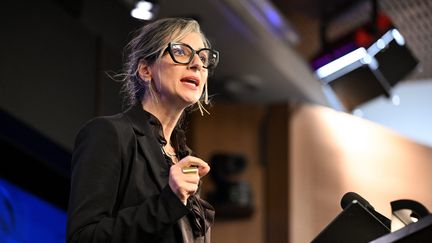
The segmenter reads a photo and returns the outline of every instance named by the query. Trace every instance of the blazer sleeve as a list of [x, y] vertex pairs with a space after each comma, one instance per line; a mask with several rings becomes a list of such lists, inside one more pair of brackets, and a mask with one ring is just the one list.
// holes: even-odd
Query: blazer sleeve
[[96, 118], [85, 125], [77, 135], [72, 161], [71, 190], [68, 208], [67, 237], [67, 242], [145, 242], [161, 241], [168, 228], [172, 227], [178, 220], [189, 212], [173, 192], [168, 185], [163, 189], [159, 195], [149, 198], [139, 205], [122, 209], [118, 213], [114, 210], [120, 182], [122, 153], [120, 143], [121, 139], [112, 121], [105, 118]]

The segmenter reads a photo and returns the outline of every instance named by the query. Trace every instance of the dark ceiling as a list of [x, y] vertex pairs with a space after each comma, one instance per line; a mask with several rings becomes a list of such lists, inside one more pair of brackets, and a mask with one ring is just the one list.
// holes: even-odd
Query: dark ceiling
[[[273, 0], [269, 1], [243, 0], [204, 0], [196, 1], [188, 0], [178, 1], [158, 0], [159, 7], [157, 17], [187, 16], [198, 19], [210, 39], [221, 52], [221, 62], [215, 75], [211, 80], [210, 88], [216, 96], [236, 101], [264, 103], [292, 100], [310, 101], [314, 103], [327, 104], [318, 80], [314, 76], [308, 62], [323, 49], [323, 40], [330, 42], [351, 31], [355, 28], [371, 20], [374, 3], [378, 11], [383, 11], [406, 38], [408, 46], [419, 60], [420, 66], [405, 79], [430, 79], [432, 75], [431, 48], [431, 0], [382, 0], [378, 1], [364, 0]], [[266, 11], [272, 7], [282, 18], [283, 24], [276, 27], [265, 18]], [[129, 8], [133, 6], [135, 0], [119, 0]]]

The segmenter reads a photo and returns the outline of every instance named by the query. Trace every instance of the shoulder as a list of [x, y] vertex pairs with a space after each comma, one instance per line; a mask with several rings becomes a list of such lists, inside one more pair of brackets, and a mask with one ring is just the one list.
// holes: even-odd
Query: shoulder
[[126, 153], [130, 144], [133, 144], [134, 136], [131, 128], [127, 120], [122, 113], [111, 116], [102, 116], [96, 117], [86, 122], [80, 129], [75, 138], [73, 154], [74, 160], [77, 160], [82, 157], [86, 157], [94, 158], [90, 160], [98, 161], [102, 157], [120, 158]]
[[79, 130], [80, 132], [89, 130], [92, 131], [104, 130], [106, 129], [108, 130], [113, 129], [119, 126], [123, 123], [125, 123], [121, 120], [124, 120], [122, 112], [118, 114], [110, 116], [101, 116], [95, 117], [87, 121]]
[[99, 116], [91, 119], [82, 125], [79, 130], [75, 140], [79, 140], [84, 137], [95, 136], [100, 138], [116, 136], [115, 137], [121, 136], [119, 135], [127, 133], [131, 130], [127, 119], [123, 113], [120, 113], [115, 115], [109, 116]]

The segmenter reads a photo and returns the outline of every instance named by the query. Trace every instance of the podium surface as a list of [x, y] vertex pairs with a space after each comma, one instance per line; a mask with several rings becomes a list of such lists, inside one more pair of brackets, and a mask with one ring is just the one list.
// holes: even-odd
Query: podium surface
[[432, 242], [432, 215], [429, 215], [420, 219], [418, 222], [410, 224], [398, 230], [380, 237], [370, 242], [371, 243], [387, 243], [391, 242], [406, 243], [423, 243]]
[[362, 205], [355, 201], [349, 205], [325, 228], [312, 240], [312, 243], [346, 242], [355, 243], [366, 243], [379, 237], [390, 233], [390, 229], [370, 212]]

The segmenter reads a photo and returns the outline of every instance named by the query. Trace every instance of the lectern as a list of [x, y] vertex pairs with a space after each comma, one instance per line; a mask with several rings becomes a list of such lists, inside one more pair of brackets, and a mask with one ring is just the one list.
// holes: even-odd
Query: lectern
[[312, 243], [346, 242], [355, 243], [388, 243], [392, 242], [403, 243], [427, 243], [432, 242], [432, 215], [430, 214], [418, 220], [418, 222], [409, 224], [398, 230], [391, 233], [388, 226], [382, 220], [360, 203], [353, 201], [328, 225], [312, 240]]
[[371, 243], [387, 243], [391, 242], [404, 243], [423, 243], [432, 242], [432, 214], [427, 216], [418, 220], [418, 222], [410, 224], [398, 230], [380, 237], [370, 242]]
[[390, 233], [390, 229], [373, 214], [357, 201], [353, 201], [326, 227], [316, 236], [312, 243], [346, 242], [355, 243], [366, 243], [378, 238], [379, 237]]

